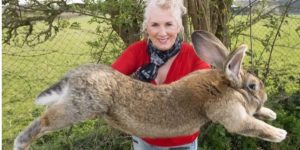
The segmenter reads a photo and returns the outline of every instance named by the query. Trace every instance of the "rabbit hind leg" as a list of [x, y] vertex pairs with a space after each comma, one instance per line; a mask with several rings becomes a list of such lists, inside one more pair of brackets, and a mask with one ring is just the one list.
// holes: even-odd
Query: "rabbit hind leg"
[[77, 122], [92, 118], [99, 115], [86, 112], [80, 112], [80, 110], [75, 111], [70, 104], [58, 103], [60, 104], [55, 104], [50, 106], [44, 113], [42, 116], [36, 119], [22, 132], [18, 135], [14, 142], [14, 150], [24, 150], [28, 149], [31, 143], [36, 139], [37, 139], [47, 133], [50, 132], [69, 126]]

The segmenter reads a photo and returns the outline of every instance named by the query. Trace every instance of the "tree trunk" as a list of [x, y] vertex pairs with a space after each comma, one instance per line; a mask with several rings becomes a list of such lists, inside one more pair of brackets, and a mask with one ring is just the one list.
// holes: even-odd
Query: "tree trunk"
[[232, 3], [232, 0], [220, 0], [188, 0], [188, 13], [191, 18], [192, 24], [194, 30], [205, 30], [214, 33], [228, 48], [229, 42], [228, 31], [227, 27], [228, 17], [230, 11], [229, 9]]
[[[183, 37], [184, 41], [191, 41], [189, 26], [189, 21], [188, 14], [185, 14], [182, 18], [183, 25], [184, 29]], [[187, 9], [188, 5], [188, 1], [184, 0], [184, 5]]]

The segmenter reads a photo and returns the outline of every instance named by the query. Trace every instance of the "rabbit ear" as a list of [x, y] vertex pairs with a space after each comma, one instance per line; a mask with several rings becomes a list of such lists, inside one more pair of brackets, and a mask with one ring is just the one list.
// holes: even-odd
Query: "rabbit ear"
[[226, 76], [231, 82], [233, 86], [240, 87], [242, 83], [240, 74], [241, 70], [241, 65], [247, 49], [247, 46], [245, 45], [240, 45], [235, 51], [231, 53], [226, 62], [224, 68], [223, 67]]
[[197, 54], [201, 59], [210, 64], [214, 66], [219, 69], [223, 69], [224, 65], [224, 64], [229, 53], [227, 49], [219, 39], [213, 34], [209, 32], [200, 30], [192, 33], [192, 42]]

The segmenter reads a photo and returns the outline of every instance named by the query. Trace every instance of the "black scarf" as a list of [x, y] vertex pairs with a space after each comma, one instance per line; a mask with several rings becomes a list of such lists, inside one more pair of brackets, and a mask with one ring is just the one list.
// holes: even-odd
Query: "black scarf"
[[159, 67], [166, 63], [168, 60], [169, 59], [174, 56], [180, 51], [182, 41], [178, 36], [173, 46], [168, 50], [166, 51], [162, 51], [154, 47], [153, 43], [149, 40], [147, 51], [150, 57], [150, 63], [143, 66], [138, 69], [137, 70], [134, 74], [133, 76], [134, 78], [142, 81], [149, 82], [154, 79], [156, 78]]

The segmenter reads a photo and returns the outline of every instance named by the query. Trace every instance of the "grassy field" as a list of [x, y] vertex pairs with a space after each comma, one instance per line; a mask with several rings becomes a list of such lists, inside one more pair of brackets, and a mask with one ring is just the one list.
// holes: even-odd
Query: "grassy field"
[[[84, 63], [94, 61], [90, 55], [93, 50], [86, 42], [91, 41], [97, 38], [95, 31], [97, 28], [95, 24], [89, 24], [90, 17], [79, 17], [69, 20], [72, 22], [79, 22], [82, 30], [66, 28], [58, 33], [56, 37], [49, 41], [35, 47], [20, 47], [4, 45], [2, 50], [3, 58], [3, 81], [2, 85], [3, 89], [2, 97], [3, 125], [3, 142], [2, 149], [11, 149], [14, 139], [19, 132], [23, 129], [35, 118], [40, 115], [44, 107], [34, 105], [34, 98], [45, 88], [52, 84], [56, 81], [69, 69]], [[130, 138], [104, 125], [103, 121], [99, 120], [97, 121], [89, 121], [86, 123], [81, 123], [71, 128], [45, 136], [33, 145], [31, 149], [126, 149], [130, 149]], [[296, 22], [283, 26], [283, 33], [276, 43], [277, 45], [274, 51], [274, 56], [272, 60], [271, 71], [268, 89], [271, 92], [278, 90], [272, 87], [277, 82], [271, 78], [279, 77], [278, 82], [283, 83], [287, 94], [291, 95], [300, 88], [300, 58], [300, 46], [299, 44], [300, 40], [299, 33], [295, 32], [296, 25], [300, 25], [299, 18]], [[270, 30], [264, 27], [262, 22], [253, 27], [254, 36], [263, 38]], [[255, 40], [253, 48], [258, 56], [264, 47]], [[240, 36], [237, 43], [244, 43], [249, 44], [249, 38], [244, 36]], [[116, 56], [110, 57], [108, 51], [107, 56], [112, 61]], [[268, 52], [263, 55], [264, 60], [268, 57]], [[294, 48], [285, 47], [284, 45], [294, 46]], [[260, 70], [263, 70], [263, 66], [258, 66]], [[295, 21], [291, 19], [290, 22]]]

